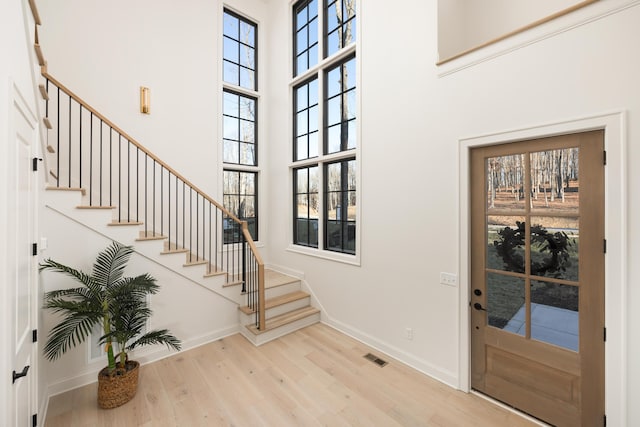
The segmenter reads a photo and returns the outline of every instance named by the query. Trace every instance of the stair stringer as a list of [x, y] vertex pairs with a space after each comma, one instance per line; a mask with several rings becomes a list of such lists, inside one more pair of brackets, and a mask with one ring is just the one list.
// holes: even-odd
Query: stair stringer
[[144, 232], [144, 225], [135, 225], [117, 226], [109, 225], [114, 219], [114, 209], [78, 209], [78, 205], [82, 207], [84, 198], [80, 190], [73, 191], [66, 191], [54, 189], [49, 189], [44, 192], [43, 202], [46, 208], [66, 217], [101, 235], [125, 245], [134, 247], [135, 252], [182, 277], [192, 283], [202, 287], [238, 305], [245, 303], [240, 286], [226, 286], [226, 275], [222, 274], [205, 277], [206, 265], [185, 266], [186, 260], [186, 253], [162, 254], [166, 240], [137, 240], [141, 231]]

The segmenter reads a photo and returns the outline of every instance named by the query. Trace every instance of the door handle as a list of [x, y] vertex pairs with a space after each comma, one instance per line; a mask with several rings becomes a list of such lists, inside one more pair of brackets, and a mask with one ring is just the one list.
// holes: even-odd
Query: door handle
[[487, 311], [480, 303], [476, 302], [473, 306], [475, 310], [483, 311]]
[[14, 369], [12, 376], [13, 378], [13, 383], [15, 383], [17, 379], [21, 378], [26, 376], [30, 367], [29, 365], [28, 365], [23, 368], [22, 372], [17, 373]]

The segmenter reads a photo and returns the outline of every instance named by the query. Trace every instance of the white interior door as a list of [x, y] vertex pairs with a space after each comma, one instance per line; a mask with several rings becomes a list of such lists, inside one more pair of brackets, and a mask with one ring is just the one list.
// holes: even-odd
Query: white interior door
[[32, 426], [32, 416], [35, 412], [36, 366], [37, 357], [32, 332], [35, 328], [37, 288], [36, 276], [37, 258], [33, 254], [35, 222], [36, 173], [32, 169], [32, 159], [37, 140], [36, 120], [18, 91], [14, 86], [12, 104], [10, 108], [12, 130], [10, 140], [8, 168], [8, 219], [7, 248], [8, 260], [9, 294], [11, 346], [10, 351], [12, 362], [12, 390], [9, 419], [13, 422], [9, 425], [20, 427]]

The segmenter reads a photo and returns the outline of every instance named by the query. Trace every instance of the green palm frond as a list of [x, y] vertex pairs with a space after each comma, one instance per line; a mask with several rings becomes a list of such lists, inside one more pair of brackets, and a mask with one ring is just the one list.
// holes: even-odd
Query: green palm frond
[[93, 275], [97, 281], [101, 283], [107, 290], [122, 278], [125, 267], [133, 252], [133, 248], [129, 246], [125, 246], [115, 241], [108, 247], [99, 253], [93, 268]]
[[173, 335], [166, 329], [162, 329], [148, 332], [137, 339], [126, 348], [129, 351], [137, 347], [152, 344], [163, 344], [170, 348], [177, 350], [181, 350], [181, 342]]
[[92, 328], [101, 320], [101, 313], [91, 312], [69, 312], [62, 322], [54, 327], [49, 334], [44, 350], [46, 358], [51, 361], [55, 360], [69, 349], [83, 342], [91, 332]]
[[63, 273], [75, 279], [80, 283], [87, 286], [93, 282], [93, 278], [87, 274], [83, 272], [67, 266], [50, 259], [47, 259], [40, 263], [39, 270], [41, 271], [45, 271], [49, 270]]

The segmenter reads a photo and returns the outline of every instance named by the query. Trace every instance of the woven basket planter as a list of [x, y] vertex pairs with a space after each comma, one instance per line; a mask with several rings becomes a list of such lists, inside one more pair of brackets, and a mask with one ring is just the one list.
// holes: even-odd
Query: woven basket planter
[[107, 368], [102, 369], [98, 375], [98, 403], [101, 408], [106, 409], [114, 408], [123, 405], [132, 399], [135, 395], [137, 390], [139, 369], [139, 363], [135, 361], [126, 361], [126, 369], [117, 369], [110, 375]]

